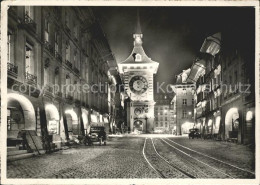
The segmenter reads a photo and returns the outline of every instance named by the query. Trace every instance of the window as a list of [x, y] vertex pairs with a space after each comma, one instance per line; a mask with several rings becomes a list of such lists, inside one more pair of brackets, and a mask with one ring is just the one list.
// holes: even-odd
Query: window
[[167, 121], [167, 117], [165, 117], [165, 121]]
[[160, 123], [161, 127], [163, 127], [163, 122]]
[[65, 12], [65, 24], [69, 29], [69, 16], [67, 10]]
[[49, 67], [44, 67], [44, 85], [48, 85], [49, 83], [49, 75], [50, 77], [49, 72]]
[[27, 15], [32, 19], [34, 19], [34, 15], [33, 8], [32, 6], [25, 6], [25, 14]]
[[44, 32], [45, 42], [50, 42], [49, 39], [49, 31], [50, 30], [49, 26], [50, 28], [49, 23], [47, 19], [45, 19], [45, 23]]
[[78, 27], [75, 22], [74, 25], [73, 29], [74, 35], [77, 40], [78, 37]]
[[168, 125], [167, 121], [166, 123], [165, 121], [165, 127], [169, 126]]
[[77, 51], [75, 50], [74, 52], [73, 61], [76, 68], [78, 68], [77, 63]]
[[140, 54], [136, 54], [135, 62], [136, 61], [142, 61], [142, 58]]
[[237, 84], [238, 80], [238, 75], [237, 71], [234, 72], [234, 76], [235, 80], [234, 78], [234, 84]]
[[186, 110], [183, 110], [182, 115], [183, 118], [186, 118], [187, 117], [187, 113]]
[[183, 99], [183, 105], [187, 105], [187, 99]]
[[55, 54], [59, 53], [59, 36], [58, 32], [55, 32]]
[[26, 41], [25, 52], [25, 69], [26, 73], [33, 74], [34, 74], [34, 68], [33, 53], [33, 49], [32, 45], [31, 45], [27, 42]]
[[194, 105], [194, 99], [192, 99], [192, 105]]
[[59, 85], [59, 70], [58, 66], [55, 70], [54, 84], [57, 86]]
[[70, 45], [68, 40], [66, 43], [66, 56], [65, 56], [67, 61], [70, 61]]
[[8, 32], [7, 43], [7, 56], [8, 54], [7, 62], [10, 63], [14, 63], [14, 58], [13, 60], [14, 54], [14, 34], [13, 36], [12, 32]]

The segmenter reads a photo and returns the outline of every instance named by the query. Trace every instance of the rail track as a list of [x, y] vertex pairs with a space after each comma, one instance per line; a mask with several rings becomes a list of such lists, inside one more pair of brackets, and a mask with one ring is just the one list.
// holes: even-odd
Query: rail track
[[157, 173], [160, 178], [224, 178], [254, 178], [255, 174], [250, 171], [228, 163], [221, 160], [213, 157], [201, 152], [196, 151], [192, 149], [178, 143], [167, 138], [157, 138], [159, 139], [146, 138], [144, 142], [143, 149], [143, 155], [146, 161], [153, 170]]
[[156, 148], [152, 139], [151, 137], [150, 140], [151, 140], [150, 145], [147, 141], [147, 137], [144, 142], [143, 151], [143, 155], [146, 161], [153, 170], [162, 178], [196, 178], [196, 177], [183, 170], [177, 166], [167, 160], [166, 158], [159, 154]]
[[187, 156], [191, 159], [196, 161], [199, 163], [203, 164], [208, 167], [223, 175], [227, 176], [229, 178], [255, 178], [255, 173], [237, 166], [231, 164], [201, 152], [196, 151], [192, 149], [178, 143], [167, 138], [165, 139], [161, 138], [162, 141], [172, 148]]

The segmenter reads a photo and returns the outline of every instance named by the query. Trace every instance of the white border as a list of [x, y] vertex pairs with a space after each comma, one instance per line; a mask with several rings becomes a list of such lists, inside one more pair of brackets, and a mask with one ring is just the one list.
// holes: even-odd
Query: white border
[[193, 180], [187, 179], [6, 179], [6, 132], [3, 131], [7, 129], [6, 122], [7, 107], [5, 99], [7, 92], [7, 67], [6, 63], [1, 62], [1, 120], [1, 159], [1, 184], [86, 184], [84, 183], [93, 184], [158, 184], [237, 184], [235, 185], [244, 184], [260, 184], [259, 175], [259, 142], [260, 128], [258, 123], [260, 122], [259, 115], [260, 110], [259, 87], [259, 31], [259, 1], [218, 1], [220, 2], [212, 1], [140, 1], [103, 1], [66, 0], [68, 1], [58, 0], [54, 1], [48, 0], [43, 1], [35, 0], [26, 0], [21, 1], [6, 1], [1, 3], [1, 57], [2, 61], [7, 61], [7, 52], [5, 43], [7, 43], [7, 32], [7, 5], [16, 5], [21, 6], [28, 5], [33, 5], [50, 6], [54, 5], [69, 6], [67, 5], [76, 6], [127, 6], [199, 6], [251, 6], [255, 7], [255, 19], [256, 21], [255, 26], [256, 40], [255, 49], [256, 53], [255, 72], [256, 106], [255, 112], [256, 114], [256, 179], [191, 179]]

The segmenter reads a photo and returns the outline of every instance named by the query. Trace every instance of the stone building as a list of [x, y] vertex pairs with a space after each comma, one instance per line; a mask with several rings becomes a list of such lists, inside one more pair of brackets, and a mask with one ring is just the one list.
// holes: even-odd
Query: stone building
[[200, 50], [201, 54], [191, 67], [191, 71], [187, 81], [191, 81], [196, 82], [196, 87], [195, 100], [196, 104], [195, 109], [196, 126], [206, 136], [217, 138], [224, 140], [233, 141], [246, 144], [250, 143], [254, 143], [255, 107], [254, 78], [254, 53], [252, 49], [252, 43], [247, 45], [250, 48], [244, 48], [245, 41], [237, 40], [232, 33], [225, 32], [221, 34], [217, 33], [206, 38]]
[[7, 63], [8, 73], [8, 93], [7, 97], [8, 107], [7, 132], [8, 146], [15, 146], [19, 139], [18, 134], [20, 130], [29, 131], [37, 139], [42, 141], [45, 147], [55, 145], [59, 148], [64, 143], [72, 141], [81, 136], [87, 134], [90, 124], [108, 124], [109, 120], [108, 103], [108, 95], [105, 85], [102, 90], [97, 84], [105, 84], [109, 81], [108, 72], [110, 66], [108, 61], [115, 60], [112, 54], [108, 43], [105, 37], [101, 26], [96, 20], [91, 8], [79, 7], [63, 7], [11, 6], [8, 11], [8, 59]]
[[135, 34], [133, 34], [134, 42], [134, 47], [131, 53], [127, 59], [118, 64], [120, 74], [123, 82], [125, 86], [126, 94], [125, 98], [129, 98], [129, 102], [127, 102], [125, 109], [127, 109], [127, 126], [131, 132], [140, 133], [151, 133], [154, 128], [154, 85], [154, 74], [156, 74], [160, 63], [154, 61], [146, 55], [142, 45], [143, 43], [142, 39], [143, 37], [141, 30], [139, 20], [138, 25]]
[[184, 71], [178, 75], [177, 76], [176, 83], [173, 85], [171, 85], [171, 89], [172, 88], [174, 92], [174, 96], [172, 100], [174, 117], [175, 119], [175, 124], [174, 131], [176, 135], [180, 135], [189, 133], [189, 129], [193, 128], [194, 126], [194, 92], [195, 84], [191, 82], [187, 82], [187, 78], [190, 72], [190, 68], [186, 70], [182, 70]]
[[174, 127], [174, 121], [173, 108], [171, 100], [172, 100], [172, 96], [173, 95], [169, 94], [160, 93], [162, 94], [157, 93], [159, 94], [155, 94], [155, 103], [156, 101], [154, 113], [155, 115], [154, 132], [167, 133], [172, 133], [172, 131]]

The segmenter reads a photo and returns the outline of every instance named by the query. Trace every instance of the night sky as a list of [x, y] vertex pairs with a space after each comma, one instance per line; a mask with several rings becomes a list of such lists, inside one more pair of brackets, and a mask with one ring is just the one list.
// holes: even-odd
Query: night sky
[[133, 34], [136, 28], [137, 16], [137, 9], [139, 9], [141, 28], [143, 35], [143, 47], [147, 55], [155, 61], [159, 62], [159, 70], [156, 78], [160, 82], [164, 82], [167, 84], [173, 84], [175, 81], [175, 76], [191, 66], [197, 55], [203, 42], [206, 37], [217, 32], [228, 32], [239, 40], [247, 40], [248, 37], [254, 35], [254, 9], [243, 7], [235, 8], [237, 7], [138, 7], [97, 7], [93, 9], [101, 23], [108, 39], [112, 50], [118, 63], [124, 61], [131, 53], [133, 46]]

